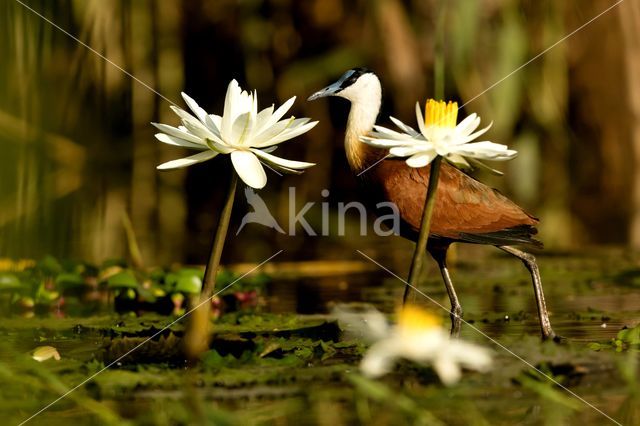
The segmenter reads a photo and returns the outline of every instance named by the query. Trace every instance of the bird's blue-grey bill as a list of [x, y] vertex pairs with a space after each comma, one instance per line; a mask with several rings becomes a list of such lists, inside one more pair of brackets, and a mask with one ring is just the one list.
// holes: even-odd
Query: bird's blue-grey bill
[[340, 82], [338, 81], [316, 92], [310, 96], [308, 97], [307, 101], [311, 101], [320, 98], [324, 97], [331, 96], [338, 92], [342, 89], [340, 86]]

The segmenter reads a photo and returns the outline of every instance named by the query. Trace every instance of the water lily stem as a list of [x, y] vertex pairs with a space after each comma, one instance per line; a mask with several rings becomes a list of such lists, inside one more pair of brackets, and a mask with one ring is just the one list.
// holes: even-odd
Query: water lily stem
[[203, 285], [199, 301], [199, 308], [191, 313], [184, 339], [184, 347], [187, 357], [191, 360], [197, 360], [204, 351], [208, 350], [210, 338], [210, 320], [211, 304], [209, 300], [214, 294], [217, 272], [219, 266], [224, 245], [226, 238], [234, 202], [238, 178], [237, 172], [233, 171], [224, 206], [219, 219], [204, 276]]
[[442, 160], [442, 156], [437, 156], [431, 164], [430, 169], [428, 186], [418, 239], [413, 256], [408, 279], [408, 285], [406, 285], [403, 300], [404, 306], [409, 302], [413, 302], [416, 296], [416, 291], [411, 291], [418, 287], [418, 279], [422, 270], [431, 226], [432, 214], [435, 206], [436, 198], [436, 193], [441, 165]]
[[208, 299], [212, 296], [215, 288], [217, 272], [219, 267], [222, 253], [227, 234], [233, 207], [238, 179], [238, 175], [233, 171], [225, 202], [221, 215], [219, 219], [216, 231], [210, 252], [209, 259], [205, 271], [203, 283], [203, 288], [201, 294], [201, 301]]

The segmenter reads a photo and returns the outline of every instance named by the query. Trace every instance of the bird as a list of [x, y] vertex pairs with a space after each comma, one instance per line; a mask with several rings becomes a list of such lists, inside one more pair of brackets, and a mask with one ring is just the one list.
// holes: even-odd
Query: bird
[[[527, 247], [542, 248], [542, 243], [534, 237], [539, 220], [495, 189], [482, 183], [445, 161], [441, 167], [427, 250], [437, 263], [451, 303], [452, 335], [458, 335], [461, 327], [462, 309], [447, 266], [447, 252], [452, 243], [465, 243], [491, 245], [521, 260], [530, 273], [536, 301], [542, 339], [556, 339], [548, 314], [539, 269], [534, 255], [520, 248]], [[308, 101], [331, 96], [340, 97], [351, 102], [344, 138], [344, 147], [349, 167], [357, 177], [364, 194], [364, 202], [371, 207], [380, 202], [391, 202], [396, 205], [400, 214], [400, 236], [417, 242], [425, 202], [430, 170], [430, 165], [420, 168], [409, 167], [403, 159], [389, 157], [387, 151], [363, 143], [359, 138], [371, 132], [379, 114], [382, 102], [382, 87], [379, 77], [370, 69], [359, 67], [348, 70], [335, 82], [308, 97]]]

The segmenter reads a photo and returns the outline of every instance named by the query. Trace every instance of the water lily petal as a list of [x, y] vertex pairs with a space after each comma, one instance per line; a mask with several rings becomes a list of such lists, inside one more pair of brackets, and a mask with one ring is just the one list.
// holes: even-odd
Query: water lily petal
[[252, 146], [255, 147], [261, 147], [270, 140], [276, 136], [283, 132], [292, 125], [294, 119], [293, 117], [288, 120], [283, 120], [276, 123], [265, 129], [261, 133], [254, 132]]
[[226, 142], [222, 138], [221, 132], [220, 130], [222, 117], [212, 114], [208, 114], [205, 118], [205, 125], [215, 137], [215, 141], [226, 146]]
[[447, 350], [447, 357], [457, 359], [458, 363], [467, 368], [482, 372], [490, 369], [492, 364], [491, 352], [485, 348], [481, 347], [462, 341], [455, 341], [451, 340]]
[[460, 122], [456, 127], [456, 133], [461, 137], [465, 137], [472, 133], [480, 124], [480, 119], [476, 113], [472, 113]]
[[465, 158], [458, 154], [451, 154], [447, 156], [446, 155], [446, 160], [453, 164], [457, 167], [465, 169], [470, 168], [471, 168], [471, 166], [467, 160]]
[[227, 154], [228, 154], [234, 151], [236, 149], [229, 147], [229, 146], [225, 144], [221, 144], [216, 141], [212, 139], [206, 138], [208, 139], [205, 139], [206, 144], [209, 148], [210, 149], [220, 153]]
[[266, 126], [270, 126], [278, 122], [291, 107], [295, 101], [296, 97], [294, 96], [289, 99], [276, 110], [269, 119]]
[[413, 137], [417, 137], [421, 134], [411, 127], [407, 125], [401, 121], [393, 117], [390, 117], [390, 120], [399, 128], [404, 132], [408, 134]]
[[261, 189], [266, 185], [267, 179], [266, 174], [262, 165], [256, 155], [248, 151], [235, 151], [230, 154], [233, 166], [241, 179], [249, 186], [256, 189]]
[[198, 163], [206, 161], [215, 157], [219, 153], [211, 150], [208, 150], [191, 156], [175, 160], [169, 161], [157, 166], [157, 169], [162, 170], [181, 168], [187, 167]]
[[317, 122], [308, 123], [309, 118], [294, 119], [292, 116], [289, 120], [282, 120], [275, 124], [258, 136], [254, 136], [254, 141], [252, 146], [261, 148], [271, 146], [283, 142], [299, 135], [309, 130], [315, 126]]
[[418, 141], [417, 141], [406, 134], [406, 139], [402, 140], [397, 139], [393, 139], [379, 138], [374, 135], [372, 136], [361, 136], [360, 140], [370, 145], [382, 148], [387, 148], [399, 146], [405, 146], [403, 147], [414, 146], [419, 146]]
[[288, 100], [273, 113], [269, 116], [265, 116], [261, 118], [257, 128], [252, 136], [255, 141], [252, 145], [258, 147], [278, 134], [291, 125], [294, 120], [293, 117], [287, 120], [279, 121], [282, 116], [289, 110], [295, 101], [295, 97], [293, 97]]
[[[189, 133], [197, 137], [201, 141], [207, 138], [215, 139], [215, 135], [198, 122], [194, 117], [193, 121], [189, 121], [183, 120], [183, 126], [187, 131]], [[194, 123], [198, 123], [197, 125]]]
[[241, 114], [251, 112], [253, 101], [253, 96], [248, 91], [244, 90], [241, 93], [240, 99], [236, 106], [235, 115], [236, 117]]
[[196, 117], [192, 114], [174, 105], [169, 106], [173, 112], [177, 115], [183, 120], [192, 120], [196, 122], [200, 122], [197, 117]]
[[376, 125], [373, 132], [370, 132], [370, 135], [379, 138], [397, 140], [415, 140], [417, 139], [424, 140], [424, 137], [420, 134], [416, 132], [413, 134], [401, 133], [385, 127]]
[[315, 166], [315, 163], [311, 163], [299, 161], [289, 160], [269, 154], [263, 151], [258, 149], [252, 148], [251, 151], [259, 157], [271, 165], [275, 165], [289, 169], [302, 170]]
[[406, 160], [407, 165], [411, 167], [418, 168], [423, 167], [427, 165], [433, 161], [437, 155], [434, 149], [433, 151], [424, 151], [413, 155]]
[[250, 112], [245, 112], [237, 117], [233, 125], [231, 135], [231, 139], [227, 140], [228, 144], [239, 145], [245, 145], [246, 137], [250, 132], [251, 116]]
[[308, 131], [317, 125], [319, 121], [315, 121], [303, 124], [310, 119], [305, 118], [303, 119], [298, 119], [294, 120], [291, 126], [279, 134], [268, 140], [259, 144], [260, 147], [266, 147], [281, 143], [296, 137]]
[[182, 123], [185, 129], [190, 133], [197, 137], [202, 139], [209, 138], [215, 139], [216, 135], [197, 119], [194, 117], [190, 116], [182, 119]]
[[185, 140], [181, 138], [176, 137], [163, 133], [158, 133], [154, 135], [160, 142], [167, 144], [172, 145], [202, 150], [207, 148], [200, 143], [196, 143]]
[[262, 132], [269, 121], [273, 114], [274, 109], [274, 105], [271, 106], [262, 110], [257, 114], [256, 119], [256, 123], [254, 131], [256, 135]]
[[[459, 137], [458, 144], [462, 144], [467, 143], [478, 138], [480, 136], [488, 131], [492, 126], [493, 122], [492, 121], [489, 125], [482, 129], [465, 137]], [[478, 120], [478, 125], [479, 123], [479, 118]]]
[[448, 156], [451, 152], [451, 146], [447, 144], [436, 144], [434, 147], [437, 154], [444, 157]]
[[383, 375], [391, 370], [394, 364], [396, 358], [400, 356], [399, 349], [402, 346], [397, 343], [395, 338], [387, 338], [378, 341], [372, 345], [366, 353], [361, 362], [360, 367], [361, 371], [366, 375], [373, 378], [382, 376]]
[[197, 104], [196, 101], [183, 92], [181, 92], [181, 94], [185, 102], [194, 113], [199, 120], [204, 124], [205, 124], [205, 119], [207, 115], [206, 111]]
[[433, 361], [433, 365], [434, 369], [438, 375], [443, 384], [447, 385], [451, 385], [459, 381], [461, 376], [461, 370], [457, 363], [455, 359], [446, 358], [442, 356]]
[[224, 111], [222, 117], [220, 129], [222, 139], [227, 141], [231, 140], [231, 134], [233, 122], [235, 121], [234, 109], [237, 109], [237, 104], [241, 96], [241, 90], [236, 80], [233, 79], [228, 86], [225, 98]]
[[[425, 119], [423, 115], [421, 110], [420, 103], [416, 101], [416, 109], [415, 107], [417, 120], [419, 127], [420, 133], [428, 140], [430, 140], [426, 125], [425, 124]], [[429, 126], [432, 127], [434, 126]]]
[[216, 128], [211, 130], [217, 130], [218, 134], [220, 132], [222, 117], [218, 115], [214, 114], [208, 114], [208, 117], [207, 122], [212, 124]]
[[468, 157], [499, 161], [504, 161], [512, 159], [517, 156], [517, 151], [508, 149], [507, 145], [498, 144], [487, 141], [481, 141], [483, 142], [478, 142], [461, 145], [452, 148], [451, 151], [464, 156]]
[[408, 157], [418, 153], [424, 150], [417, 146], [394, 146], [389, 149], [389, 154], [395, 157]]
[[186, 128], [178, 128], [164, 124], [160, 123], [150, 123], [155, 127], [164, 133], [174, 137], [188, 141], [193, 143], [202, 145], [203, 143], [202, 139], [193, 135], [188, 132]]

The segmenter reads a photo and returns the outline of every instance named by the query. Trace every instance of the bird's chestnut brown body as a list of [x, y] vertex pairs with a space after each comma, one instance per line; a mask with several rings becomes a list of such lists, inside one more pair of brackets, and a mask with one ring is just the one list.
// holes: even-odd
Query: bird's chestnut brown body
[[[476, 180], [445, 162], [441, 168], [437, 190], [436, 201], [431, 224], [431, 236], [439, 243], [464, 242], [497, 245], [519, 244], [539, 246], [542, 244], [533, 238], [538, 220], [526, 212], [499, 192]], [[420, 168], [411, 168], [402, 159], [386, 159], [373, 166], [360, 175], [361, 182], [367, 193], [368, 201], [374, 204], [383, 201], [393, 202], [398, 208], [402, 222], [401, 233], [404, 237], [415, 240], [420, 227], [429, 177], [430, 167]]]

